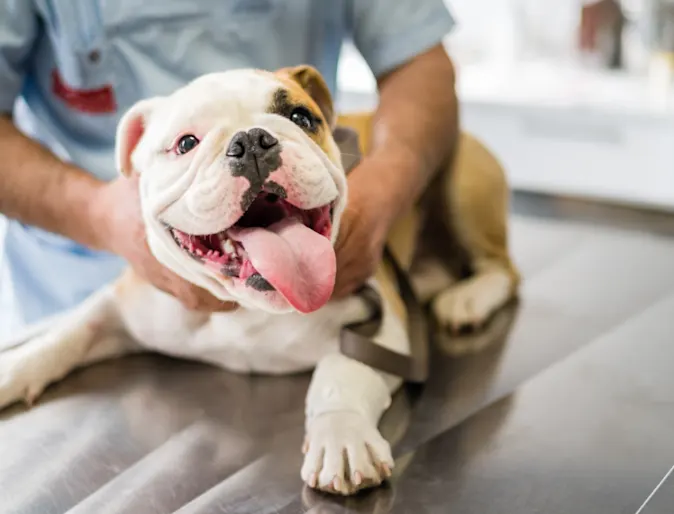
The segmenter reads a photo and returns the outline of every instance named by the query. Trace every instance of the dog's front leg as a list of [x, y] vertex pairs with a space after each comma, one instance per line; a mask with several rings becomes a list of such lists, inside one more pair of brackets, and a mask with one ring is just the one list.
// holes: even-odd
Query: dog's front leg
[[108, 286], [94, 294], [73, 310], [55, 318], [53, 325], [41, 327], [37, 332], [29, 329], [27, 338], [19, 338], [8, 348], [0, 351], [0, 409], [16, 401], [23, 400], [31, 405], [49, 384], [61, 379], [77, 367], [125, 354], [137, 347], [125, 334], [116, 304], [116, 298], [113, 286]]
[[[383, 438], [378, 429], [379, 420], [391, 403], [391, 394], [403, 384], [401, 379], [377, 371], [364, 364], [340, 354], [332, 354], [323, 358], [317, 366], [308, 392], [306, 408], [306, 437], [304, 446], [305, 458], [301, 473], [303, 479], [310, 487], [337, 494], [352, 494], [361, 489], [376, 486], [389, 477], [394, 464], [389, 443]], [[395, 314], [391, 303], [385, 300], [383, 306], [383, 324], [374, 342], [396, 352], [409, 354], [410, 349], [408, 336], [399, 315]]]
[[306, 437], [304, 446], [305, 458], [301, 473], [302, 478], [310, 487], [333, 493], [352, 494], [361, 489], [378, 485], [390, 475], [394, 464], [389, 443], [382, 437], [378, 429], [379, 419], [391, 402], [391, 392], [399, 381], [387, 381], [382, 375], [366, 365], [336, 353], [324, 358], [316, 368], [307, 399]]

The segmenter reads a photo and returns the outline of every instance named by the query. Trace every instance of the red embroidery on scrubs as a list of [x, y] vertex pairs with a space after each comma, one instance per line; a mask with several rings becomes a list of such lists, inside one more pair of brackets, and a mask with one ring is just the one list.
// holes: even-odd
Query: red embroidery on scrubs
[[92, 114], [108, 114], [116, 112], [116, 104], [113, 89], [111, 85], [106, 85], [99, 88], [86, 90], [78, 89], [74, 89], [65, 84], [57, 70], [52, 71], [52, 90], [55, 95], [66, 103], [70, 107], [81, 112]]

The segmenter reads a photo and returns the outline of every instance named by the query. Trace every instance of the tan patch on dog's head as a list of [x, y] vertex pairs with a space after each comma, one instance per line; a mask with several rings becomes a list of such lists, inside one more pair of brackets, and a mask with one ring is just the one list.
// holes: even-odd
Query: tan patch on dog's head
[[282, 85], [273, 95], [272, 103], [269, 108], [269, 112], [281, 115], [287, 118], [291, 118], [293, 111], [304, 110], [313, 120], [315, 128], [306, 130], [307, 135], [315, 142], [329, 155], [333, 158], [334, 147], [331, 136], [335, 121], [335, 117], [332, 97], [327, 85], [318, 71], [313, 67], [306, 65], [295, 67], [283, 68], [273, 73]]

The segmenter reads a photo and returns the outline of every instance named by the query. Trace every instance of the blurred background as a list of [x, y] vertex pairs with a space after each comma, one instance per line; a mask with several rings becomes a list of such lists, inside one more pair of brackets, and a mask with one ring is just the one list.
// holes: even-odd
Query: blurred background
[[[672, 102], [672, 69], [674, 58], [674, 0], [446, 0], [458, 23], [445, 45], [456, 63], [463, 129], [478, 135], [493, 149], [506, 166], [513, 189], [586, 198], [668, 210], [674, 209], [674, 116]], [[349, 110], [372, 106], [376, 100], [374, 80], [357, 51], [349, 45], [344, 48], [339, 77], [341, 109]]]

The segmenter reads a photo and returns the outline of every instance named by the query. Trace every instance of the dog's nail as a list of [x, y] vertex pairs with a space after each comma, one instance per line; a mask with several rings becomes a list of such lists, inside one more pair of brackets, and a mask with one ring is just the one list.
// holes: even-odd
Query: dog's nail
[[315, 472], [311, 474], [308, 481], [308, 485], [312, 488], [316, 488], [318, 480], [318, 476]]
[[361, 485], [363, 481], [362, 474], [358, 471], [356, 471], [353, 476], [353, 477], [352, 481], [355, 486], [359, 486]]
[[385, 478], [389, 478], [392, 474], [391, 468], [385, 463], [383, 463], [382, 466], [382, 472]]
[[332, 482], [332, 487], [335, 491], [339, 491], [341, 488], [341, 481], [339, 477], [335, 477]]
[[35, 391], [31, 391], [30, 388], [26, 388], [25, 392], [24, 393], [24, 402], [28, 408], [32, 408], [34, 405], [37, 397], [40, 394]]

